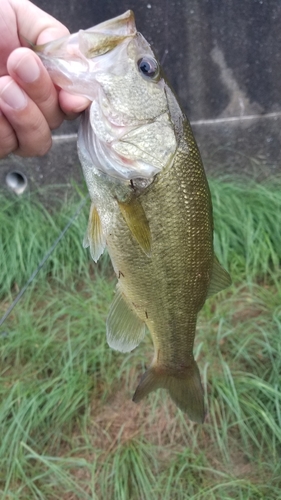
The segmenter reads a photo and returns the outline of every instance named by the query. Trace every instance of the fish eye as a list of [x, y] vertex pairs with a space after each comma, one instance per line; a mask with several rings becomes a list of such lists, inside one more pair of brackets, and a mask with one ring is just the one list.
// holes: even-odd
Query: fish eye
[[143, 77], [151, 79], [155, 79], [158, 77], [159, 73], [159, 67], [157, 61], [151, 57], [148, 56], [140, 58], [137, 63], [138, 67], [139, 70]]

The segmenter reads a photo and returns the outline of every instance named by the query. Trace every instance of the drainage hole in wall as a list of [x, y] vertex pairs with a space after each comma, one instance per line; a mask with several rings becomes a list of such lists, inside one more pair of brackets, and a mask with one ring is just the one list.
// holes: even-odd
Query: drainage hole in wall
[[14, 172], [9, 172], [6, 176], [6, 184], [9, 189], [18, 195], [22, 194], [26, 189], [27, 187], [28, 182], [27, 181], [27, 177], [22, 172], [18, 171], [12, 171]]

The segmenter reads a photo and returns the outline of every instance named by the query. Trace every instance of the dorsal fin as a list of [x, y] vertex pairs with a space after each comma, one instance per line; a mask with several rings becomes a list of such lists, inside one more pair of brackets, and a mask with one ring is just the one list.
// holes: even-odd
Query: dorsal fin
[[231, 278], [229, 274], [221, 265], [218, 260], [216, 256], [214, 256], [213, 266], [212, 273], [208, 289], [207, 297], [209, 297], [221, 291], [231, 285]]

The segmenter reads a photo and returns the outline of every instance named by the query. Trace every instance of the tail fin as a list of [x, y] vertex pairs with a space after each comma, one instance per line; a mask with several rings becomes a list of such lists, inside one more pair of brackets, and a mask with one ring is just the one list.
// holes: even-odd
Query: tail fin
[[162, 368], [155, 366], [148, 369], [143, 376], [137, 388], [133, 397], [133, 401], [137, 403], [138, 402], [151, 392], [159, 388], [164, 388], [168, 390], [171, 397], [179, 409], [187, 413], [190, 420], [200, 423], [204, 422], [205, 415], [204, 404], [204, 398], [203, 389], [201, 383], [199, 370], [195, 360], [193, 363], [183, 372], [171, 375], [169, 372]]

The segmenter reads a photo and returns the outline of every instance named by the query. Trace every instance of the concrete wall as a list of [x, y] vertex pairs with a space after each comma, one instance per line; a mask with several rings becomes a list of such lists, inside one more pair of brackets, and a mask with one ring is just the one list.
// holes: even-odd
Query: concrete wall
[[[207, 172], [242, 173], [257, 177], [279, 172], [281, 163], [281, 137], [280, 133], [281, 117], [281, 0], [129, 0], [60, 0], [35, 0], [37, 5], [59, 19], [73, 32], [81, 28], [87, 28], [131, 8], [135, 13], [138, 28], [152, 45], [192, 124]], [[12, 158], [0, 161], [0, 184], [4, 185], [6, 173], [16, 169], [25, 173], [31, 187], [45, 184], [66, 182], [72, 178], [81, 179], [75, 147], [75, 135], [77, 123], [65, 123], [55, 134], [53, 150], [43, 158], [28, 159]]]

